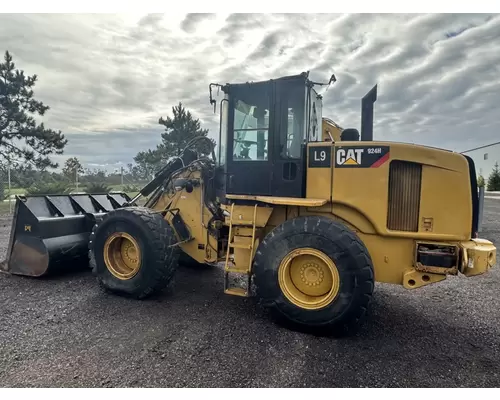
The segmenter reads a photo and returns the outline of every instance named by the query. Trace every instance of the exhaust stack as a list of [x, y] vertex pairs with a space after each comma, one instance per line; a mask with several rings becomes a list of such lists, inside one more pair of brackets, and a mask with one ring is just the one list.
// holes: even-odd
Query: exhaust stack
[[377, 99], [377, 84], [362, 98], [361, 105], [361, 141], [373, 141], [373, 112], [374, 104]]

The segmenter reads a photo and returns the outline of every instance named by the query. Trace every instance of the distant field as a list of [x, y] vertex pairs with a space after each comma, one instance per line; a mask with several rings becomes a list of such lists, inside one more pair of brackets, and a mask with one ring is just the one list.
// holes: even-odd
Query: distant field
[[[9, 213], [10, 209], [9, 202], [7, 201], [8, 202], [3, 201], [5, 202], [0, 202], [0, 215], [5, 215]], [[12, 201], [12, 211], [14, 207], [14, 201]]]
[[27, 189], [21, 188], [11, 188], [9, 192], [9, 190], [5, 190], [5, 194], [8, 195], [10, 193], [12, 195], [21, 195], [25, 194], [26, 190]]

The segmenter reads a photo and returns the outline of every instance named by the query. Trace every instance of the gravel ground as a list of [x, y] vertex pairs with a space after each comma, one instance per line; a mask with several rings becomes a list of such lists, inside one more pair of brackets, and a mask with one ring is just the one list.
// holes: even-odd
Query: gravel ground
[[[185, 268], [179, 270], [174, 288], [155, 300], [135, 301], [105, 294], [98, 288], [92, 275], [85, 271], [56, 279], [36, 280], [0, 274], [0, 387], [28, 386], [45, 387], [72, 386], [225, 387], [500, 387], [500, 302], [498, 295], [500, 272], [498, 267], [488, 274], [477, 278], [451, 277], [444, 282], [414, 291], [382, 284], [377, 285], [369, 319], [357, 337], [346, 339], [321, 338], [287, 330], [276, 325], [260, 312], [251, 299], [228, 296], [222, 293], [223, 281], [221, 271], [216, 269], [198, 271]], [[484, 237], [500, 245], [500, 200], [486, 199]], [[3, 217], [0, 221], [0, 249], [2, 260], [8, 241], [10, 220]]]

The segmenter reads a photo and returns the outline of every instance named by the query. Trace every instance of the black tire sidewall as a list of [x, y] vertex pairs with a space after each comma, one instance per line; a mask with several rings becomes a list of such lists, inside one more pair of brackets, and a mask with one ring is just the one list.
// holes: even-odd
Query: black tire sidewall
[[[259, 247], [254, 260], [254, 280], [257, 291], [257, 297], [261, 300], [262, 304], [273, 311], [275, 315], [297, 324], [312, 327], [326, 327], [344, 323], [350, 319], [357, 318], [351, 314], [364, 311], [356, 309], [365, 307], [373, 290], [373, 267], [366, 248], [356, 235], [343, 224], [325, 217], [318, 217], [308, 216], [286, 221], [267, 235]], [[281, 290], [278, 279], [279, 266], [283, 258], [291, 251], [305, 247], [310, 247], [321, 251], [333, 260], [339, 272], [340, 283], [339, 292], [333, 302], [321, 309], [315, 310], [307, 310], [297, 306], [288, 300]]]

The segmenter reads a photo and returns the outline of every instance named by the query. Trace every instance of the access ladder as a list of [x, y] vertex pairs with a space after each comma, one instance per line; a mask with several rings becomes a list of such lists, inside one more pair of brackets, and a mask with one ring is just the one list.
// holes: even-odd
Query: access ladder
[[[224, 292], [227, 294], [245, 297], [249, 297], [251, 288], [251, 278], [252, 264], [254, 251], [256, 232], [257, 204], [254, 205], [253, 219], [251, 220], [234, 219], [234, 202], [231, 206], [231, 210], [229, 220], [229, 233], [224, 272]], [[248, 263], [245, 265], [236, 265], [234, 260], [230, 260], [230, 251], [231, 249], [248, 252]], [[246, 288], [229, 286], [229, 274], [232, 273], [246, 275]], [[234, 225], [244, 228], [251, 228], [251, 236], [237, 235], [234, 234]]]

